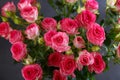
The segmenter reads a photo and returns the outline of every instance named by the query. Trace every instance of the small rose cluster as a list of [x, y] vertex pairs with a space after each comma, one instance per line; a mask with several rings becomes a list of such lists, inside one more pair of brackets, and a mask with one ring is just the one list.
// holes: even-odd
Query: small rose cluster
[[[86, 47], [86, 42], [90, 42], [90, 44], [97, 46], [102, 46], [105, 39], [105, 33], [104, 28], [99, 25], [96, 21], [96, 16], [94, 12], [98, 9], [98, 4], [96, 0], [86, 0], [85, 5], [84, 3], [85, 9], [78, 14], [76, 16], [74, 19], [70, 18], [63, 18], [62, 20], [58, 21], [57, 21], [53, 18], [47, 17], [42, 20], [39, 23], [35, 22], [38, 18], [38, 9], [35, 4], [36, 4], [36, 0], [20, 0], [17, 6], [20, 12], [20, 14], [23, 19], [29, 23], [25, 30], [21, 31], [22, 30], [13, 29], [11, 28], [9, 23], [7, 22], [1, 22], [0, 25], [0, 36], [6, 38], [4, 39], [8, 39], [11, 44], [12, 44], [11, 51], [13, 59], [14, 59], [19, 62], [22, 61], [27, 58], [29, 54], [28, 55], [29, 51], [27, 49], [27, 45], [29, 45], [24, 42], [26, 40], [30, 40], [37, 41], [37, 39], [42, 37], [45, 43], [45, 47], [50, 47], [53, 51], [53, 53], [50, 53], [46, 62], [47, 62], [49, 67], [56, 67], [53, 72], [53, 80], [59, 80], [57, 79], [63, 80], [67, 80], [67, 76], [69, 76], [76, 77], [75, 73], [74, 75], [75, 70], [82, 70], [84, 66], [86, 66], [89, 72], [101, 73], [105, 68], [106, 65], [100, 53], [96, 51], [88, 51]], [[27, 64], [27, 65], [23, 67], [22, 72], [23, 77], [27, 80], [42, 80], [42, 76], [44, 72], [39, 64], [33, 63], [35, 64]], [[7, 16], [6, 12], [9, 11], [14, 13], [16, 12], [16, 8], [13, 2], [8, 2], [2, 9], [2, 16], [7, 17]], [[76, 0], [66, 0], [66, 2], [72, 3], [78, 1]], [[82, 32], [78, 31], [83, 28], [85, 36], [82, 36]], [[74, 52], [73, 48], [78, 50], [78, 52], [76, 53]], [[79, 54], [77, 55], [79, 56], [74, 56], [74, 54]], [[85, 39], [84, 37], [86, 37], [86, 41]]]
[[76, 77], [74, 73], [76, 69], [77, 71], [77, 68], [80, 72], [84, 66], [87, 66], [89, 71], [92, 73], [94, 71], [96, 71], [94, 72], [98, 74], [100, 73], [104, 70], [106, 65], [103, 59], [102, 60], [102, 55], [98, 52], [92, 52], [90, 53], [86, 50], [84, 50], [79, 52], [79, 56], [78, 56], [77, 60], [75, 60], [73, 55], [65, 55], [61, 53], [57, 52], [51, 53], [48, 58], [48, 66], [57, 67], [60, 69], [58, 70], [54, 70], [53, 79], [54, 80], [56, 80], [60, 78], [62, 80], [67, 80], [67, 76], [69, 76]]

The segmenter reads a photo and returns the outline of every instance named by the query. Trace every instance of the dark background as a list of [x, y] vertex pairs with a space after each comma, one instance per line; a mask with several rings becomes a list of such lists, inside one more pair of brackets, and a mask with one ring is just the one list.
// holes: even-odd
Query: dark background
[[[24, 66], [19, 63], [20, 64], [15, 64], [14, 65], [13, 60], [11, 56], [10, 50], [11, 44], [6, 40], [2, 38], [0, 38], [0, 80], [24, 80], [21, 75], [21, 68]], [[109, 65], [110, 65], [110, 70], [101, 74], [97, 75], [96, 76], [96, 80], [120, 80], [120, 65], [113, 65], [112, 61]], [[47, 2], [47, 0], [39, 0], [41, 3], [42, 8], [41, 13], [43, 13], [46, 17], [50, 17], [54, 15], [55, 15], [55, 13], [53, 9], [51, 8]], [[99, 2], [100, 10], [100, 19], [104, 18], [105, 16], [105, 4], [106, 0], [96, 0]], [[0, 9], [6, 2], [11, 1], [15, 2], [16, 5], [19, 0], [0, 0]]]

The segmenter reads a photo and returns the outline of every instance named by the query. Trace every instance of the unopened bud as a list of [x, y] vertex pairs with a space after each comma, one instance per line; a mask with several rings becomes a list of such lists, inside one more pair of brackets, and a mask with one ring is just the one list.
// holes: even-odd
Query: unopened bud
[[69, 55], [73, 54], [73, 52], [71, 49], [65, 52], [67, 53], [65, 54]]
[[101, 49], [100, 48], [99, 46], [93, 46], [92, 49], [92, 51], [96, 51], [95, 52]]

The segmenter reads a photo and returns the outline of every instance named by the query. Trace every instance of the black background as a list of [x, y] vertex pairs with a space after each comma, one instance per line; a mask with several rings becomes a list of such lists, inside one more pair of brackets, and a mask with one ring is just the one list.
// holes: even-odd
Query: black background
[[[13, 60], [11, 56], [10, 50], [11, 44], [6, 40], [2, 38], [0, 38], [0, 80], [24, 80], [21, 75], [21, 68], [24, 66], [19, 63], [20, 64], [15, 64], [14, 65]], [[96, 80], [120, 80], [120, 65], [113, 65], [112, 61], [109, 65], [110, 65], [110, 70], [101, 74], [97, 75], [96, 76]], [[53, 9], [51, 8], [47, 2], [47, 0], [39, 0], [41, 3], [42, 8], [41, 13], [43, 13], [46, 17], [50, 17], [54, 15], [55, 15], [55, 13]], [[96, 0], [99, 2], [100, 10], [100, 18], [99, 20], [105, 17], [105, 4], [106, 0]], [[0, 9], [6, 2], [11, 1], [15, 2], [16, 5], [19, 0], [0, 0]]]

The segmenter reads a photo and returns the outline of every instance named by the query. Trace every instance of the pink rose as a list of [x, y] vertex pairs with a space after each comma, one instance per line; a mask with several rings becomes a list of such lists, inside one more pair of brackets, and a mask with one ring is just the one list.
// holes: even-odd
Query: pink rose
[[96, 15], [90, 11], [89, 10], [85, 10], [83, 11], [76, 16], [76, 18], [75, 18], [78, 23], [78, 25], [81, 27], [85, 27], [83, 28], [87, 29], [91, 28], [91, 26], [94, 22], [95, 24], [96, 19]]
[[117, 10], [120, 11], [120, 0], [117, 0], [116, 3]]
[[44, 34], [44, 40], [47, 46], [51, 46], [52, 44], [51, 39], [56, 33], [57, 35], [57, 32], [52, 30], [48, 31], [48, 32]]
[[77, 0], [66, 0], [67, 3], [72, 3], [70, 4], [77, 2]]
[[53, 80], [60, 80], [58, 79], [63, 80], [67, 80], [66, 76], [64, 76], [64, 75], [59, 72], [61, 71], [55, 70], [54, 69]]
[[35, 23], [33, 23], [29, 25], [25, 31], [25, 35], [26, 34], [28, 39], [32, 39], [33, 40], [37, 37], [39, 36], [39, 26]]
[[55, 53], [50, 54], [48, 58], [48, 66], [60, 67], [59, 66], [63, 56], [62, 53], [57, 52], [53, 52]]
[[94, 59], [92, 55], [88, 52], [86, 51], [88, 50], [84, 50], [80, 52], [79, 53], [78, 61], [79, 63], [80, 64], [84, 66], [87, 66], [93, 64], [94, 63]]
[[67, 32], [69, 34], [76, 34], [78, 31], [78, 26], [76, 21], [71, 19], [72, 18], [66, 18], [60, 21], [60, 26], [61, 30]]
[[5, 38], [8, 39], [9, 35], [9, 34], [11, 30], [10, 26], [8, 22], [1, 22], [0, 25], [0, 36]]
[[100, 73], [104, 71], [102, 70], [104, 70], [106, 65], [103, 59], [102, 60], [102, 55], [100, 53], [96, 52], [92, 52], [91, 54], [93, 55], [94, 59], [94, 63], [92, 65], [88, 66], [88, 69], [90, 72], [95, 71], [95, 73], [99, 74]]
[[120, 58], [120, 43], [117, 48], [117, 57]]
[[95, 0], [87, 0], [85, 4], [85, 8], [88, 10], [93, 11], [98, 10], [99, 6], [98, 2]]
[[26, 7], [31, 6], [30, 2], [32, 1], [30, 0], [20, 0], [17, 5], [17, 6], [20, 11]]
[[105, 33], [104, 28], [99, 25], [99, 24], [96, 23], [91, 26], [93, 27], [89, 29], [86, 34], [87, 36], [88, 41], [95, 45], [103, 46], [102, 45], [105, 39]]
[[57, 21], [53, 18], [46, 17], [48, 18], [44, 18], [42, 22], [41, 21], [42, 28], [46, 30], [46, 31], [51, 30], [56, 30], [57, 28]]
[[13, 59], [14, 59], [19, 62], [20, 61], [26, 57], [27, 53], [27, 51], [26, 44], [25, 44], [22, 42], [17, 42], [13, 44], [11, 48], [12, 55]]
[[27, 6], [21, 10], [21, 14], [22, 18], [26, 20], [27, 22], [32, 23], [36, 21], [38, 17], [38, 11], [37, 7], [29, 6]]
[[73, 41], [73, 45], [77, 48], [85, 48], [85, 42], [81, 36], [76, 36]]
[[64, 32], [58, 32], [58, 33], [54, 35], [51, 39], [52, 45], [50, 46], [58, 52], [62, 52], [66, 51], [70, 49], [70, 46], [68, 46], [69, 42], [69, 38], [68, 35]]
[[75, 72], [76, 66], [77, 66], [73, 56], [68, 56], [66, 54], [60, 64], [60, 69], [61, 73], [67, 76], [70, 75], [74, 75], [74, 70]]
[[43, 72], [41, 66], [38, 64], [30, 64], [32, 65], [27, 65], [22, 68], [21, 73], [22, 71], [22, 76], [23, 76], [25, 80], [42, 80], [42, 76]]
[[19, 41], [23, 41], [23, 39], [22, 32], [18, 30], [12, 30], [9, 35], [9, 42], [12, 44]]
[[7, 13], [7, 11], [14, 12], [16, 11], [16, 8], [13, 2], [7, 2], [2, 8], [1, 12], [2, 16], [7, 17], [6, 11]]

